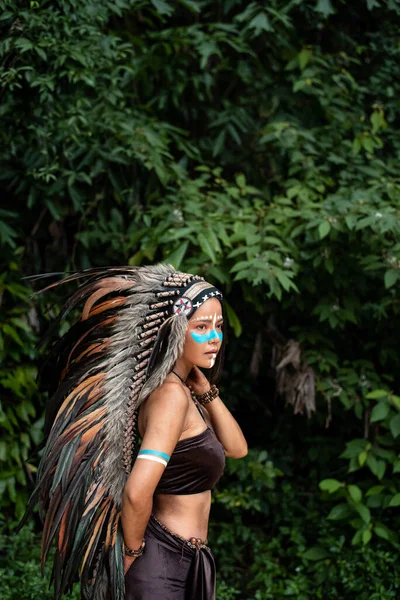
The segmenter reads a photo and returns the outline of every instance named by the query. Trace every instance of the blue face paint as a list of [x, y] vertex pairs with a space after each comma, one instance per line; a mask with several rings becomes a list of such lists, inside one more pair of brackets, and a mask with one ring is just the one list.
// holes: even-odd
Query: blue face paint
[[214, 329], [211, 332], [203, 334], [195, 333], [196, 332], [191, 332], [191, 336], [197, 343], [202, 344], [208, 341], [210, 341], [218, 337], [221, 342], [223, 338], [223, 334]]

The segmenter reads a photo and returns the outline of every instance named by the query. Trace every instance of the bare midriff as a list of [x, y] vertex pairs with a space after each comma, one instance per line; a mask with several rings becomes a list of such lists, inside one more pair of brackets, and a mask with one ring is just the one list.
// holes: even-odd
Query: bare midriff
[[158, 520], [173, 532], [186, 539], [193, 537], [200, 538], [204, 541], [207, 539], [209, 518], [211, 503], [211, 491], [207, 490], [200, 493], [185, 495], [158, 494], [154, 496], [153, 503], [153, 511]]

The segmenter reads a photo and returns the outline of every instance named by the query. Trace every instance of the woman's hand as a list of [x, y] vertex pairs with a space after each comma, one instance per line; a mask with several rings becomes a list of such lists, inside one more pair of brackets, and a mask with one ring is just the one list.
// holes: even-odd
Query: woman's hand
[[194, 366], [189, 374], [188, 379], [187, 377], [186, 383], [193, 389], [194, 393], [198, 395], [202, 395], [210, 389], [210, 384], [207, 378], [197, 366]]
[[127, 555], [124, 555], [124, 574], [125, 576], [130, 567], [136, 559], [138, 557], [131, 557]]

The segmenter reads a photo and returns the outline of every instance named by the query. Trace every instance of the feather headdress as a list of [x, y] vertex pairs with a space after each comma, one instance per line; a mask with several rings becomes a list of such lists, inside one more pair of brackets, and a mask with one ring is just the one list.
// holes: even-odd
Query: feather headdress
[[56, 323], [79, 304], [84, 303], [80, 320], [53, 346], [45, 373], [55, 379], [46, 416], [47, 442], [39, 465], [37, 483], [28, 505], [27, 515], [39, 501], [40, 514], [44, 522], [42, 541], [42, 570], [45, 564], [53, 538], [56, 544], [52, 575], [56, 600], [69, 590], [79, 575], [83, 600], [124, 600], [123, 543], [120, 515], [123, 490], [138, 452], [137, 415], [140, 404], [162, 383], [182, 353], [189, 316], [211, 296], [221, 299], [222, 293], [198, 276], [180, 272], [168, 265], [160, 264], [146, 267], [118, 267], [91, 269], [74, 274], [44, 288], [40, 293], [72, 281], [84, 280], [62, 309]]

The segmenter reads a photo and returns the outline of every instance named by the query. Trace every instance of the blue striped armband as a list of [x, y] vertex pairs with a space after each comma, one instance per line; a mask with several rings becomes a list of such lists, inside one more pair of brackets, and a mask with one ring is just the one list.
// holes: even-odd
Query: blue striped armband
[[171, 457], [167, 454], [159, 451], [148, 449], [140, 450], [137, 458], [145, 459], [154, 461], [164, 465], [166, 467]]

